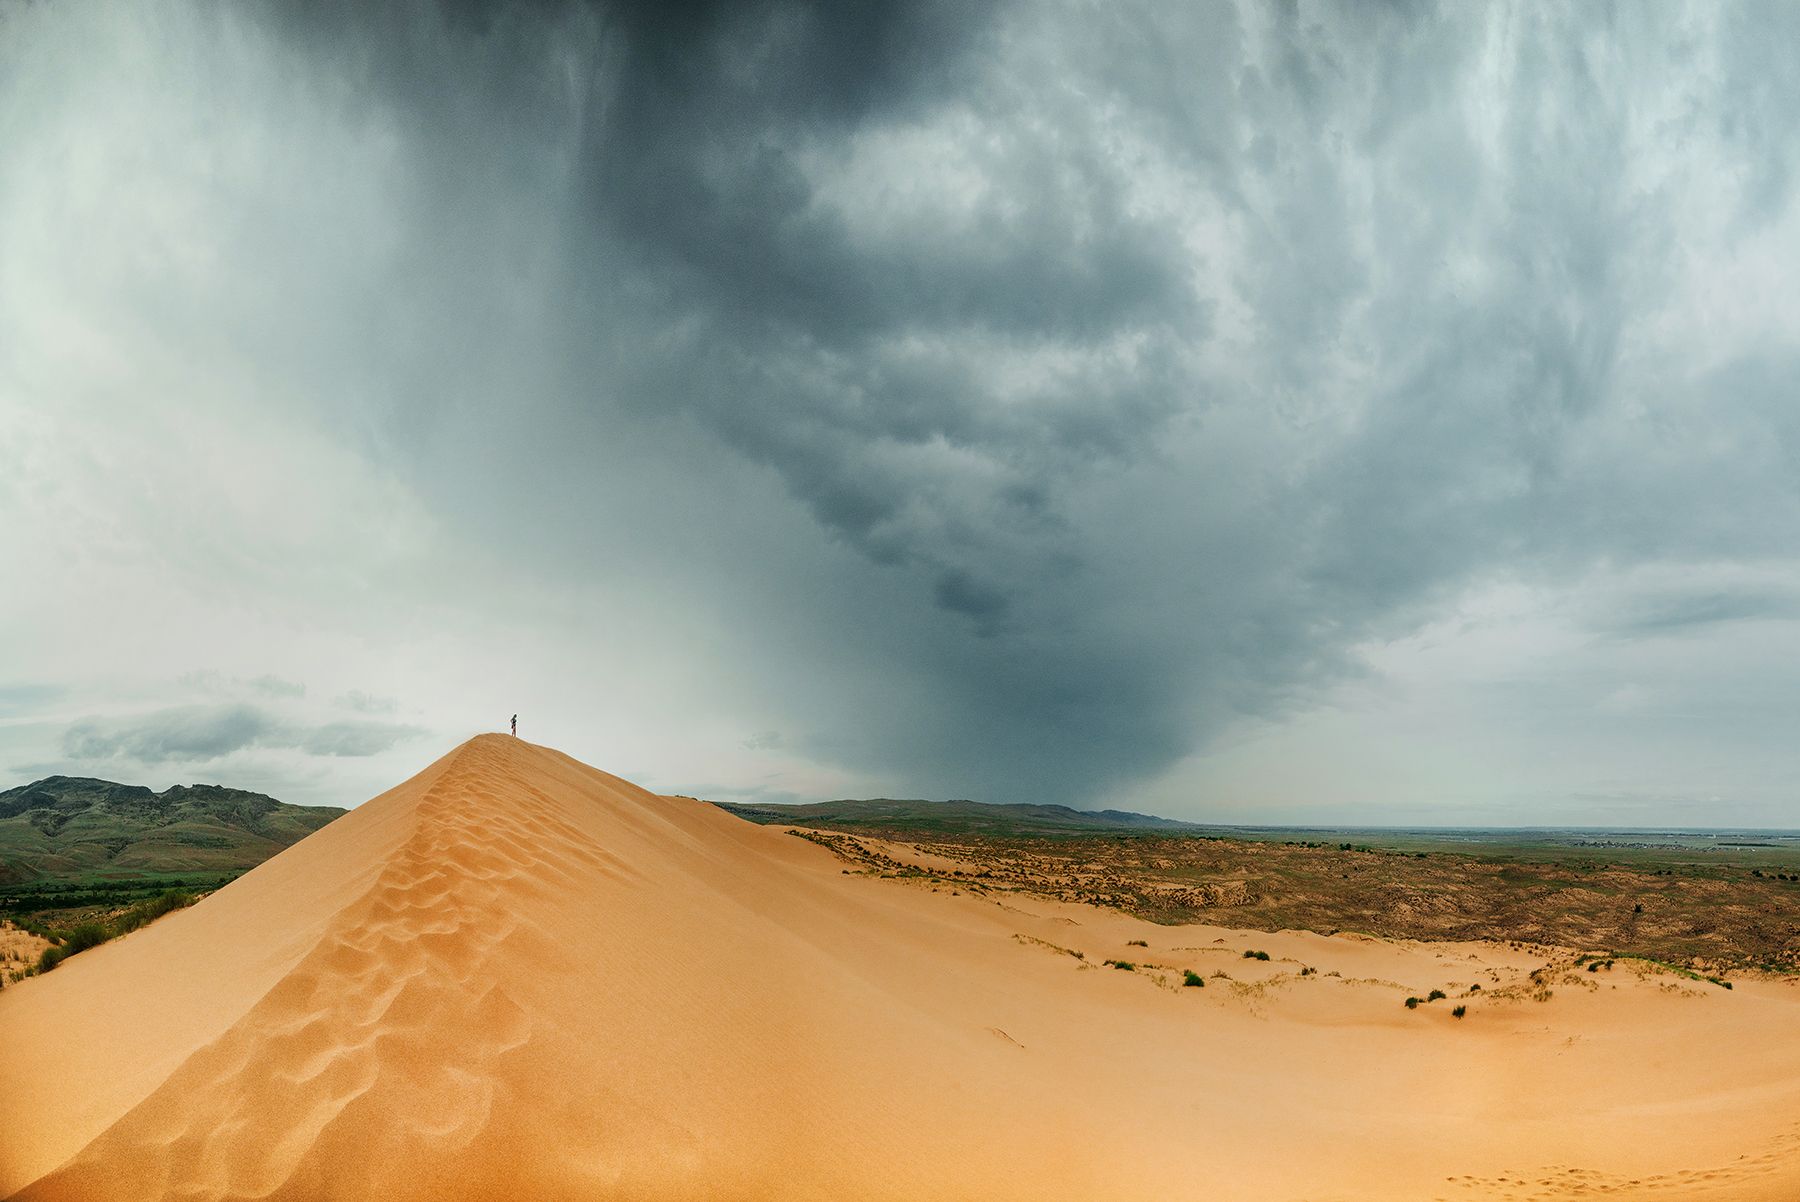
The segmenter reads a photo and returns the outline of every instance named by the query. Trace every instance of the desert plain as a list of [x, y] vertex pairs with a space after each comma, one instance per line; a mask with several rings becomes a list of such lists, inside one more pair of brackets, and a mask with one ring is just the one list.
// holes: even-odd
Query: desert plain
[[1622, 1198], [1785, 1200], [1800, 1194], [1800, 987], [1790, 975], [1742, 969], [1720, 977], [1576, 946], [1512, 939], [1425, 940], [1161, 921], [1041, 890], [987, 888], [969, 859], [871, 835], [845, 836], [750, 823], [703, 802], [654, 794], [544, 747], [482, 735], [197, 903], [0, 992], [0, 1196], [28, 1202], [154, 1198], [1119, 1199], [1368, 1200]]

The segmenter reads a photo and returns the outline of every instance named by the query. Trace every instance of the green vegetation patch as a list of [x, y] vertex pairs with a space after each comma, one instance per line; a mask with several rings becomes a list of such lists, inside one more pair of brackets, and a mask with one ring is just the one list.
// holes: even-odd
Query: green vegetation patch
[[169, 890], [154, 898], [132, 906], [109, 920], [82, 922], [65, 932], [47, 932], [43, 935], [54, 943], [41, 954], [37, 968], [40, 973], [50, 971], [67, 958], [142, 927], [166, 914], [193, 904], [197, 897], [187, 891]]

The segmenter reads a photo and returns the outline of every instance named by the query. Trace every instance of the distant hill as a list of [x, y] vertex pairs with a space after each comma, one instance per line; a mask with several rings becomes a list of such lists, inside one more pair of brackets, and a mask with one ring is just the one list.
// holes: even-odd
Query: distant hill
[[175, 786], [159, 793], [148, 788], [89, 778], [53, 776], [0, 793], [0, 883], [23, 884], [40, 881], [117, 880], [178, 873], [235, 873], [249, 869], [343, 814], [343, 808], [290, 805], [258, 793], [212, 785]]
[[1026, 804], [993, 804], [962, 800], [939, 801], [883, 799], [833, 801], [798, 805], [740, 805], [715, 802], [730, 813], [760, 824], [901, 829], [949, 833], [961, 832], [991, 835], [1026, 834], [1088, 834], [1111, 831], [1198, 831], [1206, 829], [1197, 824], [1120, 810], [1083, 811], [1060, 805]]

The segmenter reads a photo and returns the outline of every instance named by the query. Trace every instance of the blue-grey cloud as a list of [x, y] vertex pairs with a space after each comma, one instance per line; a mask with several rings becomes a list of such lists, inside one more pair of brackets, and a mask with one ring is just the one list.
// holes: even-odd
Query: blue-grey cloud
[[1594, 627], [1617, 637], [1634, 638], [1696, 634], [1716, 626], [1740, 622], [1800, 620], [1800, 592], [1764, 584], [1698, 580], [1682, 588], [1649, 589], [1596, 616]]
[[266, 674], [242, 683], [250, 690], [265, 697], [280, 699], [296, 699], [304, 697], [306, 691], [304, 683], [287, 680], [270, 674]]
[[30, 716], [63, 696], [66, 690], [62, 686], [44, 683], [24, 683], [0, 687], [0, 715], [11, 716]]
[[398, 724], [368, 721], [331, 722], [306, 730], [298, 736], [298, 747], [309, 754], [337, 757], [361, 757], [375, 755], [388, 750], [403, 741], [423, 733], [416, 728]]
[[[415, 497], [437, 540], [482, 567], [443, 592], [476, 615], [514, 581], [589, 604], [567, 637], [587, 648], [656, 641], [732, 680], [737, 730], [781, 729], [783, 750], [913, 794], [1084, 801], [1156, 775], [1246, 722], [1278, 721], [1369, 670], [1362, 650], [1416, 632], [1496, 580], [1579, 593], [1598, 577], [1660, 572], [1640, 597], [1609, 585], [1607, 619], [1574, 605], [1587, 635], [1643, 635], [1791, 616], [1780, 584], [1743, 584], [1745, 564], [1780, 575], [1800, 534], [1800, 419], [1789, 395], [1800, 342], [1785, 326], [1786, 286], [1762, 268], [1800, 245], [1792, 111], [1800, 85], [1777, 61], [1800, 17], [1756, 4], [1666, 6], [1628, 23], [1583, 9], [1525, 5], [577, 3], [465, 5], [172, 5], [167, 20], [36, 14], [31, 36], [122, 61], [192, 63], [211, 89], [169, 123], [204, 151], [168, 163], [233, 217], [195, 235], [228, 270], [181, 290], [118, 265], [103, 294], [132, 297], [149, 346], [228, 348], [247, 395], [302, 413]], [[267, 738], [220, 710], [176, 742]], [[130, 112], [132, 95], [179, 93], [156, 73], [91, 111]], [[242, 563], [198, 537], [186, 552], [222, 579]], [[373, 732], [311, 733], [320, 755], [373, 744]], [[345, 596], [365, 574], [320, 567], [323, 595]], [[219, 159], [218, 146], [293, 147], [293, 155]], [[630, 590], [653, 616], [615, 625]], [[340, 708], [389, 712], [347, 693]], [[234, 191], [207, 183], [226, 161]]]
[[204, 763], [256, 748], [295, 749], [315, 756], [358, 757], [376, 755], [423, 733], [415, 727], [375, 721], [337, 722], [315, 725], [287, 720], [262, 708], [245, 704], [174, 707], [122, 719], [80, 721], [67, 726], [62, 737], [62, 752], [73, 764], [100, 764], [123, 760], [139, 765], [158, 765], [175, 762]]
[[100, 761], [125, 758], [145, 763], [160, 763], [172, 760], [209, 761], [259, 744], [275, 731], [275, 721], [264, 711], [251, 705], [178, 707], [122, 721], [82, 721], [68, 727], [63, 736], [63, 751], [71, 759]]
[[373, 694], [360, 690], [351, 690], [335, 698], [334, 703], [337, 707], [362, 713], [379, 714], [393, 713], [398, 709], [397, 699]]

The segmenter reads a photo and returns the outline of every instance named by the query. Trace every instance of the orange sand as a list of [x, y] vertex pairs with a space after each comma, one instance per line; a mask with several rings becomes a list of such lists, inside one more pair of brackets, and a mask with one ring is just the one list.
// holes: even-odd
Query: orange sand
[[[29, 1199], [748, 1199], [1471, 1199], [1587, 1196], [1788, 1200], [1800, 1195], [1800, 992], [1778, 982], [1740, 980], [1732, 992], [1628, 966], [1556, 979], [1548, 1002], [1526, 977], [1547, 955], [1507, 948], [1151, 926], [1110, 912], [1009, 898], [1004, 903], [849, 874], [827, 850], [692, 801], [659, 797], [544, 748], [484, 735], [191, 908], [0, 993], [0, 1195]], [[1453, 996], [1410, 1012], [1400, 1002], [1435, 987]], [[1180, 988], [1185, 968], [1231, 977]], [[1134, 973], [1099, 967], [1107, 956], [1137, 961]], [[1464, 1021], [1448, 1010], [1476, 982]]]

